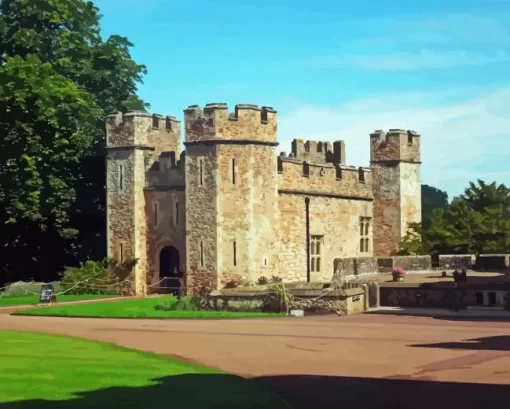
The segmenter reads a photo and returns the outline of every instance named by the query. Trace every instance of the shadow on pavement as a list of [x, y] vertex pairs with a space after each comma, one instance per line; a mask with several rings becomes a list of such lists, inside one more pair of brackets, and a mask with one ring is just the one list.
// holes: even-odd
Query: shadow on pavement
[[510, 396], [510, 386], [506, 385], [484, 384], [474, 384], [401, 379], [384, 379], [345, 377], [307, 376], [279, 376], [259, 378], [260, 382], [271, 387], [290, 403], [294, 409], [334, 408], [343, 409], [450, 409], [454, 408], [471, 409], [480, 409], [486, 407], [508, 407], [508, 400]]
[[33, 400], [5, 403], [0, 403], [0, 409], [148, 409], [157, 408], [216, 409], [283, 409], [288, 407], [283, 401], [268, 389], [271, 389], [285, 399], [295, 409], [335, 408], [346, 409], [447, 409], [455, 408], [470, 409], [479, 409], [483, 407], [506, 407], [510, 393], [510, 385], [452, 383], [418, 380], [315, 376], [284, 376], [264, 377], [247, 380], [229, 375], [210, 374], [212, 375], [187, 375], [171, 376], [159, 379], [155, 385], [140, 387], [118, 387], [77, 393], [75, 398], [63, 401]]
[[449, 342], [425, 344], [421, 344], [409, 345], [412, 347], [433, 348], [454, 349], [483, 351], [510, 351], [510, 336], [492, 336], [494, 337], [489, 337], [470, 339], [460, 342]]
[[[154, 379], [155, 385], [136, 387], [116, 387], [87, 391], [76, 392], [74, 399], [62, 400], [58, 401], [54, 400], [37, 399], [14, 402], [0, 403], [0, 409], [149, 409], [161, 409], [166, 408], [191, 409], [289, 409], [288, 404], [269, 388], [263, 386], [255, 381], [228, 374], [187, 374]], [[37, 378], [25, 388], [36, 389]], [[20, 391], [13, 391], [13, 395]], [[4, 389], [2, 395], [6, 394]]]

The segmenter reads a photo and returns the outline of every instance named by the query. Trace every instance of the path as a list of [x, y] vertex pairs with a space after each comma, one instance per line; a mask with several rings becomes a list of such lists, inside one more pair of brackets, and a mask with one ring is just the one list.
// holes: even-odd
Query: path
[[[505, 385], [503, 395], [510, 396], [510, 323], [453, 321], [421, 317], [362, 315], [339, 318], [333, 317], [236, 320], [119, 320], [24, 317], [0, 314], [0, 329], [8, 329], [57, 333], [117, 343], [124, 346], [178, 357], [245, 376], [262, 378], [295, 403], [305, 404], [306, 399], [329, 399], [324, 392], [317, 392], [330, 385], [330, 399], [346, 399], [347, 394], [341, 398], [331, 391], [344, 387], [355, 392], [358, 400], [375, 391], [397, 390], [386, 399], [404, 399], [400, 383], [413, 380], [406, 390], [414, 408], [424, 407], [426, 399], [431, 399], [439, 384], [446, 391], [446, 384], [436, 382], [427, 386], [430, 393], [421, 397], [409, 393], [422, 384], [415, 381], [447, 381]], [[464, 399], [463, 409], [470, 408], [485, 394], [478, 390], [470, 399], [476, 388], [470, 385], [464, 392], [460, 392], [461, 383], [453, 385], [457, 401]], [[484, 405], [499, 403], [501, 388], [484, 398]], [[384, 408], [367, 402], [366, 406], [347, 406], [355, 408]], [[476, 338], [479, 342], [464, 342]], [[321, 376], [303, 378], [302, 375]], [[444, 407], [436, 404], [435, 409]]]

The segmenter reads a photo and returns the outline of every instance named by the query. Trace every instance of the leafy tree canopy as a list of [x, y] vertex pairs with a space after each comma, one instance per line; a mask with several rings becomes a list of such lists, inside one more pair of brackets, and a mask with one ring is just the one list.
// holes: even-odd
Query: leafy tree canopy
[[136, 64], [131, 58], [129, 49], [132, 45], [126, 38], [115, 35], [103, 40], [99, 24], [100, 16], [98, 10], [92, 3], [81, 0], [0, 0], [0, 200], [7, 222], [32, 221], [42, 225], [51, 224], [60, 229], [65, 227], [68, 221], [68, 210], [75, 200], [75, 185], [80, 176], [80, 161], [83, 156], [104, 145], [104, 129], [102, 117], [113, 110], [143, 109], [148, 106], [136, 96], [137, 87], [146, 71], [145, 66]]
[[446, 208], [440, 206], [432, 210], [426, 221], [422, 224], [410, 224], [407, 236], [401, 242], [401, 254], [453, 254], [510, 253], [510, 189], [503, 184], [492, 183], [488, 184], [480, 179], [476, 183], [471, 182], [462, 195], [453, 199], [451, 204]]

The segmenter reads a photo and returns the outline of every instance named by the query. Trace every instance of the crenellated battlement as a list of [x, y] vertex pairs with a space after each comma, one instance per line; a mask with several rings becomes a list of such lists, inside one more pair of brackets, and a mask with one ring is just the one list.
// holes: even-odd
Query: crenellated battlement
[[277, 113], [273, 108], [264, 106], [260, 107], [256, 105], [246, 104], [236, 104], [234, 113], [229, 113], [228, 107], [226, 103], [211, 103], [202, 108], [197, 105], [192, 105], [184, 110], [185, 124], [185, 139], [186, 143], [192, 143], [219, 140], [244, 141], [252, 141], [265, 142], [277, 144]]
[[185, 184], [185, 174], [186, 170], [185, 161], [185, 151], [182, 151], [178, 159], [177, 160], [175, 152], [162, 152], [158, 160], [153, 163], [150, 168], [147, 175], [147, 187], [152, 188], [184, 188]]
[[121, 148], [134, 146], [139, 147], [152, 148], [158, 154], [164, 151], [178, 151], [179, 149], [181, 128], [180, 121], [172, 116], [163, 116], [159, 114], [150, 114], [144, 111], [129, 111], [124, 114], [120, 112], [108, 115], [106, 119], [107, 143], [107, 148]]
[[381, 130], [377, 130], [370, 134], [370, 139], [371, 143], [370, 148], [371, 162], [394, 161], [420, 162], [420, 135], [416, 132], [411, 130], [395, 129], [391, 129], [386, 133]]
[[334, 143], [328, 142], [309, 140], [305, 141], [302, 139], [293, 139], [291, 146], [291, 152], [289, 156], [304, 161], [310, 161], [316, 163], [328, 163], [345, 165], [345, 143], [341, 140], [333, 142]]
[[297, 158], [280, 155], [278, 158], [278, 163], [277, 168], [280, 182], [279, 189], [284, 190], [298, 191], [319, 194], [372, 199], [372, 180], [370, 168], [362, 167], [347, 166], [336, 163], [315, 163], [308, 161], [303, 161]]

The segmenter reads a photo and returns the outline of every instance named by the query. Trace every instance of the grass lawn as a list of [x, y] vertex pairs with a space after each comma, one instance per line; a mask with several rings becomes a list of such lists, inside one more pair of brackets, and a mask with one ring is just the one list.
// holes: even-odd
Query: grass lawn
[[195, 311], [164, 311], [155, 309], [155, 305], [160, 305], [172, 300], [177, 300], [175, 297], [165, 296], [153, 298], [134, 299], [95, 303], [54, 306], [45, 307], [14, 312], [13, 315], [80, 317], [111, 318], [153, 318], [157, 319], [172, 318], [181, 318], [185, 319], [194, 318], [236, 318], [269, 317], [278, 317], [284, 314], [248, 312]]
[[128, 409], [171, 407], [191, 409], [214, 408], [228, 409], [261, 408], [281, 409], [290, 408], [282, 399], [256, 382], [210, 369], [156, 355], [124, 348], [110, 344], [94, 342], [76, 338], [24, 332], [0, 331], [0, 406], [12, 409], [113, 409], [117, 408]]
[[[39, 295], [17, 296], [4, 296], [0, 295], [0, 307], [37, 304], [39, 301]], [[117, 295], [93, 294], [68, 295], [65, 294], [57, 296], [57, 302], [65, 302], [85, 300], [101, 299], [115, 297]]]

